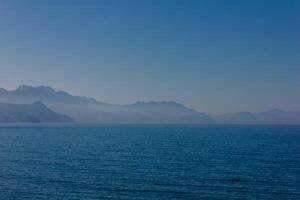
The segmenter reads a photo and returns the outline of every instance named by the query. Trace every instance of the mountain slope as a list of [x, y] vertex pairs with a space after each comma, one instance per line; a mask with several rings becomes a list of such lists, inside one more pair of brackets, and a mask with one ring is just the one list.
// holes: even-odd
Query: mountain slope
[[204, 113], [201, 113], [193, 109], [187, 107], [179, 103], [172, 101], [158, 101], [142, 102], [140, 101], [133, 104], [129, 105], [128, 106], [129, 109], [133, 110], [138, 113], [143, 114], [148, 117], [154, 119], [152, 120], [157, 120], [157, 122], [176, 123], [210, 123], [213, 121], [210, 117], [210, 116]]
[[56, 91], [50, 87], [46, 86], [33, 87], [33, 86], [22, 85], [17, 88], [17, 89], [9, 91], [2, 88], [0, 90], [0, 102], [21, 103], [32, 103], [36, 101], [41, 101], [47, 104], [61, 104], [84, 105], [97, 105], [102, 103], [92, 98], [83, 97], [70, 95], [69, 93], [62, 91]]
[[100, 102], [92, 98], [75, 96], [69, 94], [63, 91], [56, 91], [49, 87], [43, 86], [35, 87], [23, 85], [14, 90], [10, 91], [4, 89], [0, 90], [0, 102], [23, 103], [32, 103], [36, 101], [42, 101], [50, 108], [57, 112], [66, 114], [79, 122], [108, 123], [211, 123], [213, 120], [208, 115], [186, 107], [183, 105], [172, 101], [166, 102], [167, 101], [157, 102], [138, 102], [128, 105], [117, 105]]
[[[208, 114], [199, 112], [193, 109], [187, 107], [179, 103], [171, 101], [157, 101], [143, 102], [139, 101], [129, 105], [119, 105], [100, 102], [95, 99], [86, 97], [75, 96], [63, 91], [56, 91], [50, 87], [44, 86], [36, 87], [23, 85], [14, 90], [8, 90], [0, 88], [0, 102], [6, 103], [31, 104], [37, 101], [42, 101], [52, 110], [58, 113], [62, 113], [73, 118], [74, 119], [79, 122], [108, 123], [193, 123], [197, 124], [210, 123], [248, 124], [300, 124], [300, 112], [291, 112], [279, 110], [272, 110], [264, 112], [254, 113], [246, 112], [232, 113], [215, 116], [213, 120]], [[20, 120], [39, 121], [34, 116], [31, 118], [24, 114], [19, 116]], [[13, 120], [6, 116], [2, 115], [2, 120]], [[51, 121], [51, 116], [47, 119], [40, 119], [40, 121]], [[5, 110], [4, 106], [2, 104], [2, 109]], [[1, 113], [3, 114], [7, 111]]]
[[47, 108], [42, 102], [39, 101], [32, 104], [18, 104], [4, 103], [0, 103], [0, 122], [4, 123], [8, 122], [12, 122], [16, 123], [21, 122], [27, 123], [28, 122], [56, 122], [54, 123], [63, 122], [73, 122], [73, 121], [70, 117], [63, 115], [57, 113]]

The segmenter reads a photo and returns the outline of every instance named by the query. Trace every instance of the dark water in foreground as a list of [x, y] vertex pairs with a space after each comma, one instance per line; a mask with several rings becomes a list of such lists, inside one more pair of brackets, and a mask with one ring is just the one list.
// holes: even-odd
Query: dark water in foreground
[[0, 127], [0, 199], [96, 199], [225, 199], [300, 200], [300, 126], [219, 126], [148, 126], [56, 127]]

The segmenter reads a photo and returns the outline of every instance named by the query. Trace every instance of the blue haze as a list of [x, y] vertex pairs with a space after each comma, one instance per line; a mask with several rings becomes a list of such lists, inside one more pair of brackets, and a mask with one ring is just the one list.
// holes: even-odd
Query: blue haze
[[276, 108], [294, 111], [300, 111], [300, 66], [300, 37], [300, 2], [296, 0], [249, 0], [245, 1], [231, 0], [224, 1], [194, 0], [189, 1], [177, 0], [168, 1], [154, 0], [143, 1], [135, 0], [120, 1], [110, 0], [95, 1], [61, 0], [47, 0], [43, 1], [33, 0], [24, 1], [16, 0], [5, 0], [0, 2], [0, 85], [4, 88], [13, 89], [19, 84], [40, 85], [48, 85], [77, 94], [95, 97], [101, 101], [114, 103], [127, 104], [139, 100], [175, 100], [204, 112], [217, 113], [240, 111], [258, 111]]

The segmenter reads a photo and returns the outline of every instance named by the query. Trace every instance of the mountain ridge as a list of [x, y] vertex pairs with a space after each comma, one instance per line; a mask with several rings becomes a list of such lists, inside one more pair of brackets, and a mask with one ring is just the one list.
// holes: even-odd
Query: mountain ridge
[[3, 88], [0, 88], [0, 102], [22, 104], [32, 104], [35, 102], [45, 103], [50, 109], [58, 113], [62, 113], [73, 118], [74, 119], [79, 122], [106, 123], [185, 123], [208, 124], [212, 123], [239, 124], [280, 124], [291, 123], [300, 124], [300, 112], [291, 112], [278, 109], [274, 109], [256, 113], [248, 112], [227, 113], [214, 116], [196, 110], [188, 107], [183, 104], [173, 101], [137, 101], [131, 104], [123, 105], [101, 102], [94, 98], [74, 95], [64, 91], [58, 91], [48, 86], [41, 85], [36, 87], [27, 85], [22, 85], [14, 90], [7, 90]]
[[48, 86], [39, 86], [35, 87], [26, 85], [22, 85], [14, 90], [0, 90], [0, 102], [21, 103], [32, 103], [36, 101], [41, 101], [47, 105], [50, 108], [57, 112], [70, 116], [74, 119], [79, 122], [106, 123], [212, 123], [213, 121], [208, 114], [199, 112], [175, 101], [151, 101], [147, 102], [143, 101], [137, 101], [131, 104], [125, 105], [112, 104], [101, 102], [93, 98], [72, 95], [64, 91], [57, 91]]
[[220, 115], [214, 116], [214, 120], [219, 123], [240, 124], [300, 124], [300, 112], [291, 111], [287, 111], [279, 109], [270, 109], [272, 110], [268, 110], [260, 112], [242, 112], [228, 113]]
[[[5, 100], [9, 102], [18, 103], [22, 103], [26, 100], [28, 104], [33, 102], [33, 97], [38, 101], [46, 102], [57, 101], [62, 101], [66, 103], [79, 104], [88, 104], [93, 105], [97, 104], [101, 104], [103, 103], [96, 100], [97, 99], [81, 96], [76, 96], [72, 95], [67, 92], [63, 91], [57, 91], [50, 87], [41, 85], [36, 87], [27, 85], [21, 85], [14, 90], [7, 90], [3, 88], [0, 88], [0, 93], [2, 100]], [[24, 95], [29, 95], [32, 97], [29, 99], [24, 98]], [[22, 100], [18, 99], [18, 96], [22, 96]]]

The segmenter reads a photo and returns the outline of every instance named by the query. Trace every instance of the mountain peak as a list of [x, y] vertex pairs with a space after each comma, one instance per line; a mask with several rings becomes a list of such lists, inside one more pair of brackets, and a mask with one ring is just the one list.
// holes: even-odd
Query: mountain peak
[[56, 91], [54, 89], [48, 86], [40, 86], [35, 89], [37, 89], [42, 91], [54, 93]]
[[38, 91], [48, 93], [54, 93], [55, 91], [54, 89], [48, 86], [43, 86], [43, 85], [36, 87], [28, 85], [21, 85], [15, 90], [18, 91], [30, 91], [30, 90], [34, 91]]
[[45, 106], [43, 102], [41, 101], [37, 101], [33, 103], [32, 104], [32, 105], [39, 106]]
[[35, 88], [32, 86], [27, 85], [23, 84], [24, 85], [21, 85], [15, 90], [19, 91], [31, 89]]
[[14, 90], [7, 90], [3, 89], [2, 91], [0, 88], [0, 102], [21, 103], [23, 103], [32, 104], [33, 102], [40, 101], [44, 102], [47, 105], [53, 104], [57, 105], [66, 103], [74, 105], [85, 105], [94, 106], [99, 104], [102, 102], [99, 102], [95, 99], [87, 97], [78, 96], [74, 96], [64, 91], [57, 91], [51, 87], [42, 85], [39, 86], [21, 85], [16, 89]]

